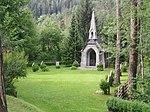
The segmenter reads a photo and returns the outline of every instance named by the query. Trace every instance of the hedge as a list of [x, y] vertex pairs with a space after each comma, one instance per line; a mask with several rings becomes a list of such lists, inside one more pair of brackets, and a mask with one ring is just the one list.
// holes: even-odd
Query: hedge
[[108, 108], [109, 111], [114, 112], [150, 112], [150, 105], [148, 104], [142, 103], [144, 102], [133, 101], [129, 101], [116, 98], [112, 98], [108, 100], [106, 104]]

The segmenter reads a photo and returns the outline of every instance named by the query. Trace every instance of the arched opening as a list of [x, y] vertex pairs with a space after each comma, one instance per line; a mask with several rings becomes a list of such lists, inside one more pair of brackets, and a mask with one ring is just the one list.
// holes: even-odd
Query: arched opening
[[91, 40], [93, 37], [93, 32], [91, 32]]
[[87, 66], [96, 66], [96, 52], [92, 49], [90, 49], [87, 53]]

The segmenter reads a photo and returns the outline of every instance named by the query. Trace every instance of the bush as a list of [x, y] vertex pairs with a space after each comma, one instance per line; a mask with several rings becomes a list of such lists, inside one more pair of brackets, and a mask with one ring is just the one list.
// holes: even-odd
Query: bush
[[60, 69], [60, 66], [56, 66], [56, 69]]
[[40, 65], [41, 70], [42, 69], [47, 67], [47, 65], [45, 64], [41, 64], [43, 65]]
[[79, 67], [79, 65], [78, 61], [75, 60], [72, 65], [72, 66]]
[[150, 112], [150, 105], [140, 102], [136, 101], [129, 101], [116, 98], [112, 98], [110, 99], [106, 102], [106, 103], [108, 110], [114, 112]]
[[32, 67], [33, 72], [37, 72], [39, 69], [39, 65], [38, 64], [34, 64]]
[[109, 91], [110, 87], [109, 83], [103, 80], [101, 80], [100, 84], [100, 88], [104, 93], [105, 94], [109, 94]]
[[72, 66], [71, 69], [72, 70], [77, 70], [77, 67], [76, 66]]
[[44, 72], [48, 71], [50, 70], [46, 67], [41, 69], [43, 73]]
[[97, 64], [97, 70], [99, 71], [103, 71], [104, 69], [103, 68], [103, 64], [99, 64], [98, 66]]
[[7, 54], [4, 54], [4, 74], [5, 84], [6, 94], [14, 96], [17, 96], [17, 92], [15, 87], [14, 84], [14, 83], [16, 80], [17, 79], [21, 77], [25, 77], [27, 72], [26, 73], [27, 63], [27, 57], [26, 57], [24, 52], [16, 52], [15, 50], [15, 52]]
[[40, 67], [42, 71], [43, 72], [49, 71], [48, 70], [47, 65], [46, 64], [42, 64]]

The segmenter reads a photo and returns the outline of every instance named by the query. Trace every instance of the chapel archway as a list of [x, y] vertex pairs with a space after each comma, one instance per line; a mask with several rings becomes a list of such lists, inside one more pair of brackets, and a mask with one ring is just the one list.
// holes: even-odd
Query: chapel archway
[[87, 66], [96, 66], [96, 53], [93, 49], [89, 49], [87, 53]]

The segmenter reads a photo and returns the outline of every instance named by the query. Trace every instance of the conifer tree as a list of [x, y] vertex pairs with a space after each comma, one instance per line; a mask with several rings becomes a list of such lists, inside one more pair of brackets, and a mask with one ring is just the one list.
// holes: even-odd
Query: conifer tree
[[64, 59], [66, 64], [68, 65], [73, 63], [73, 61], [77, 60], [79, 63], [81, 55], [82, 43], [83, 43], [81, 38], [78, 36], [77, 27], [77, 23], [75, 13], [72, 17], [70, 30], [69, 31], [69, 37], [67, 38], [65, 50], [65, 54]]
[[121, 13], [120, 4], [121, 1], [120, 0], [116, 0], [116, 11], [117, 25], [117, 37], [116, 41], [117, 39], [116, 44], [116, 55], [115, 66], [115, 70], [114, 83], [115, 85], [120, 84], [120, 77], [121, 73], [120, 68], [120, 59], [121, 45], [121, 41], [120, 32], [121, 30], [119, 29], [121, 29], [119, 24], [120, 22]]
[[90, 23], [92, 15], [92, 8], [93, 10], [92, 3], [91, 4], [90, 0], [82, 0], [79, 7], [78, 6], [77, 14], [78, 28], [78, 32], [80, 37], [83, 38], [84, 43], [87, 41], [89, 33]]

